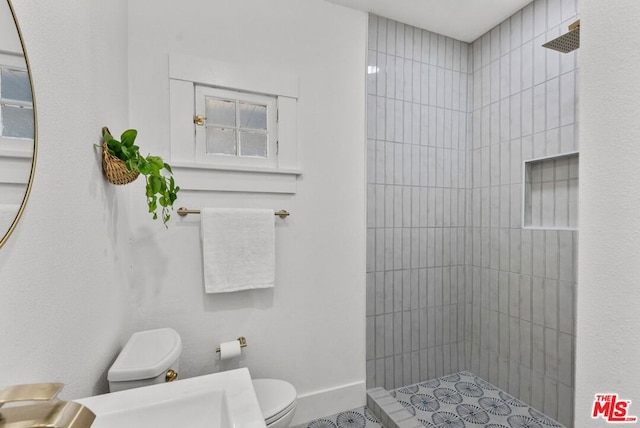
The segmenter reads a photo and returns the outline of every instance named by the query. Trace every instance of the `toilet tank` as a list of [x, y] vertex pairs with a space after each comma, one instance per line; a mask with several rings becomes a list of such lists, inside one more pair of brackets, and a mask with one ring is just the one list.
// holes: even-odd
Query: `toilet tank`
[[170, 327], [134, 333], [128, 341], [109, 370], [107, 376], [110, 392], [114, 392], [127, 389], [141, 387], [166, 382], [171, 376], [171, 371], [178, 373], [178, 365], [182, 347], [181, 339], [178, 333]]

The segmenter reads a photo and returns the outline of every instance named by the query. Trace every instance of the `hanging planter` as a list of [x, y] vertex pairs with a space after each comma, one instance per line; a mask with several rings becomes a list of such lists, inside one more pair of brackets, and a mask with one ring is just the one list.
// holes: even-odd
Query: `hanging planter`
[[180, 188], [175, 183], [170, 165], [164, 162], [161, 157], [149, 155], [145, 157], [140, 154], [139, 147], [134, 144], [138, 132], [133, 129], [125, 131], [122, 135], [120, 141], [114, 139], [107, 127], [102, 127], [102, 134], [103, 140], [102, 147], [102, 159], [103, 171], [108, 182], [118, 185], [124, 185], [132, 182], [141, 174], [145, 176], [146, 184], [145, 193], [149, 211], [153, 216], [153, 220], [158, 218], [158, 209], [161, 209], [162, 222], [167, 226], [173, 206]]
[[[122, 185], [130, 183], [136, 180], [141, 173], [138, 171], [133, 171], [128, 168], [125, 161], [109, 153], [108, 144], [103, 141], [102, 148], [102, 164], [105, 177], [111, 184]], [[103, 133], [109, 133], [108, 127], [103, 128]]]

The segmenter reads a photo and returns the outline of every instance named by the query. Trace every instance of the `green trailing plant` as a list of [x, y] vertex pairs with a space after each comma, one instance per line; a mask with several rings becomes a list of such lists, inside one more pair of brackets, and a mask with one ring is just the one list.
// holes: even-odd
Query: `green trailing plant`
[[[165, 228], [170, 218], [170, 213], [180, 188], [175, 183], [170, 165], [163, 161], [162, 157], [150, 155], [141, 156], [139, 146], [134, 144], [138, 130], [130, 129], [123, 132], [119, 141], [112, 137], [107, 127], [102, 127], [103, 140], [109, 153], [125, 162], [127, 168], [132, 172], [136, 171], [145, 176], [146, 182], [146, 196], [149, 213], [152, 213], [154, 220], [158, 218], [158, 209], [161, 208], [161, 216]], [[163, 169], [167, 174], [163, 174]]]

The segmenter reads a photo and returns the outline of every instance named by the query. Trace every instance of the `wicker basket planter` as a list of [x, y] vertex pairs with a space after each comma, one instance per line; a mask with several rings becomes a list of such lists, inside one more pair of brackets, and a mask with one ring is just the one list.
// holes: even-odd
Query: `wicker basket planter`
[[111, 184], [122, 185], [130, 183], [137, 179], [140, 173], [139, 171], [132, 171], [127, 168], [125, 161], [122, 160], [110, 154], [107, 147], [107, 144], [103, 142], [102, 147], [103, 152], [102, 161], [104, 174], [106, 178]]

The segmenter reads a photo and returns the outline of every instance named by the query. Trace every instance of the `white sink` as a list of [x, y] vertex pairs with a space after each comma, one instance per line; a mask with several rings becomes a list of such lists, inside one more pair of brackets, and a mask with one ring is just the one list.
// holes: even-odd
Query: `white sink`
[[248, 368], [234, 370], [145, 387], [132, 389], [76, 400], [93, 411], [97, 416], [92, 428], [142, 428], [146, 427], [163, 428], [185, 427], [194, 428], [265, 428], [265, 423], [257, 401]]

